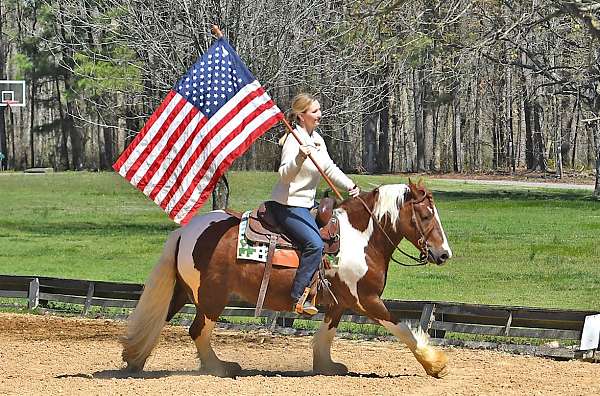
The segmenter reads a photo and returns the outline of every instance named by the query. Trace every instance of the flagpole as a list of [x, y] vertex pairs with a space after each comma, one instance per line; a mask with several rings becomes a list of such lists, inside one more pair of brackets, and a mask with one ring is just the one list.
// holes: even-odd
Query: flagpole
[[[332, 189], [336, 195], [339, 200], [343, 200], [343, 198], [329, 177], [325, 174], [323, 170], [309, 152], [308, 158], [310, 158], [320, 173], [328, 184]], [[285, 117], [282, 120], [286, 126], [288, 130], [294, 137], [300, 145], [304, 144], [300, 137], [297, 133], [291, 126]]]
[[[314, 164], [327, 183], [332, 189], [335, 194], [339, 200], [343, 200], [343, 198], [329, 177], [327, 176], [319, 165], [312, 156], [311, 154], [307, 155]], [[299, 136], [289, 123], [284, 117], [283, 121], [289, 131], [294, 137], [300, 145], [304, 144]], [[220, 29], [218, 25], [211, 25], [211, 33], [219, 39], [223, 37], [223, 34]]]

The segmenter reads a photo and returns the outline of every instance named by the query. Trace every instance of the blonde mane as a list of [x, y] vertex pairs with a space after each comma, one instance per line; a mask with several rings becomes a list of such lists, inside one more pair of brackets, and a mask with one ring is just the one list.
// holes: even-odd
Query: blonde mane
[[380, 220], [387, 214], [389, 214], [392, 226], [395, 230], [397, 221], [398, 221], [400, 209], [404, 203], [405, 194], [409, 192], [410, 190], [409, 186], [404, 184], [396, 184], [392, 185], [383, 185], [378, 188], [378, 196], [373, 212], [377, 219]]

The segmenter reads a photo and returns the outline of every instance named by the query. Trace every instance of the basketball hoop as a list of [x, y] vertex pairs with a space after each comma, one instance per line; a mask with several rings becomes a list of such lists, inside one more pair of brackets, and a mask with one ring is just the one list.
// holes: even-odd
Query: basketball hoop
[[25, 107], [25, 96], [26, 92], [25, 81], [21, 80], [0, 80], [0, 107], [8, 107], [11, 109], [18, 107]]

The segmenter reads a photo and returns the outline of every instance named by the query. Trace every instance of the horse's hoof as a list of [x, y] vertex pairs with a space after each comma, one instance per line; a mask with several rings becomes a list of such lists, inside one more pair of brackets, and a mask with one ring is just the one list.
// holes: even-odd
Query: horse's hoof
[[238, 375], [241, 371], [242, 370], [241, 365], [236, 362], [224, 362], [225, 366], [226, 366], [226, 370], [230, 377], [234, 377]]
[[436, 350], [428, 346], [422, 349], [418, 349], [414, 352], [417, 359], [422, 365], [425, 370], [427, 374], [435, 378], [442, 378], [448, 374], [448, 366], [447, 368], [448, 359], [447, 355], [442, 351]]
[[200, 373], [203, 374], [211, 375], [223, 378], [235, 378], [241, 371], [241, 366], [236, 362], [227, 362], [223, 361], [216, 365], [208, 366], [201, 368]]
[[345, 375], [349, 372], [347, 366], [341, 363], [333, 362], [327, 364], [321, 365], [314, 365], [313, 370], [314, 374], [320, 375], [331, 376], [340, 376]]
[[449, 372], [449, 371], [446, 365], [440, 370], [436, 372], [433, 372], [430, 374], [432, 377], [440, 379], [446, 376]]

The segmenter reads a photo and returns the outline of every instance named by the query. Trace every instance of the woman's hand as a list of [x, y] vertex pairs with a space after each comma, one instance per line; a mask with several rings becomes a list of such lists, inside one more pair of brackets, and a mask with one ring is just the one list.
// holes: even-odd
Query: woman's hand
[[360, 194], [360, 190], [358, 186], [356, 185], [353, 186], [353, 187], [348, 190], [349, 195], [354, 198], [355, 197], [356, 197]]
[[314, 146], [306, 145], [300, 145], [299, 148], [299, 155], [304, 159], [305, 159], [313, 152], [314, 148]]

